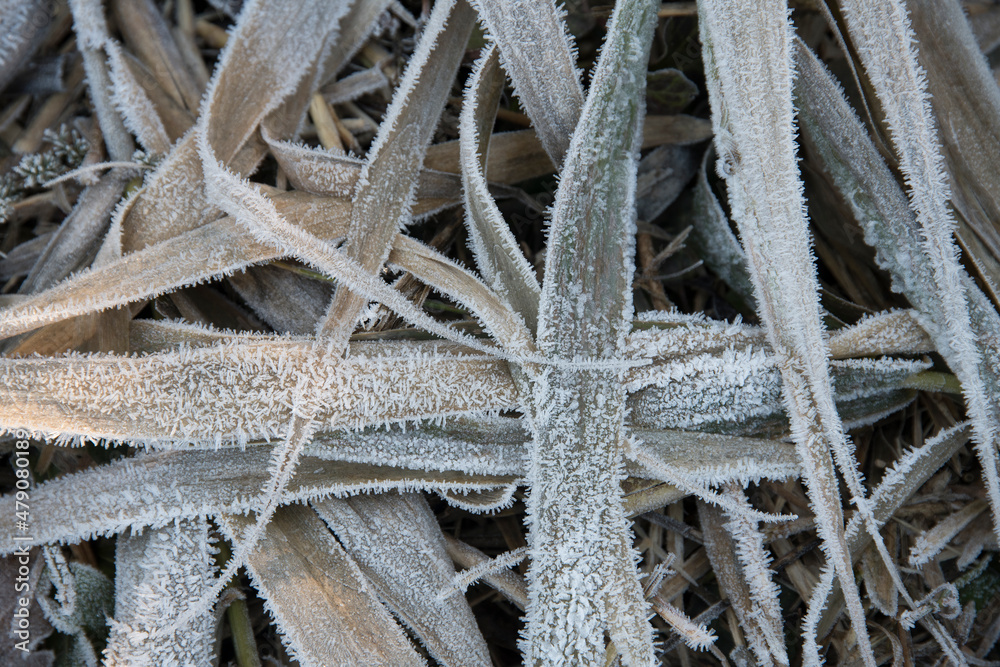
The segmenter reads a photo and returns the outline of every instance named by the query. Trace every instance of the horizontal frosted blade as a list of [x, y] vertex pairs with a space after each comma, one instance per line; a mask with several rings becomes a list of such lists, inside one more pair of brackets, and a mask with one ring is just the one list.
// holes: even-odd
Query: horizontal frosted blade
[[[628, 398], [633, 421], [648, 428], [669, 428], [712, 431], [726, 431], [785, 414], [787, 407], [782, 398], [782, 379], [775, 358], [766, 351], [747, 348], [728, 351], [719, 355], [701, 355], [685, 360], [649, 367], [641, 384], [630, 385], [630, 389], [639, 389]], [[906, 386], [904, 382], [912, 375], [931, 367], [928, 362], [882, 358], [875, 360], [844, 360], [831, 363], [831, 378], [834, 384], [836, 405], [842, 405], [858, 399], [870, 399], [889, 394]]]
[[[55, 322], [157, 296], [181, 287], [194, 285], [231, 274], [248, 266], [278, 259], [283, 253], [279, 247], [260, 241], [229, 217], [223, 217], [174, 237], [82, 272], [32, 298], [0, 311], [0, 337], [9, 337]], [[277, 210], [289, 223], [306, 232], [313, 233], [328, 241], [333, 241], [346, 235], [351, 204], [341, 199], [316, 196], [301, 192], [275, 194], [272, 200]], [[432, 200], [418, 200], [415, 211], [422, 212], [437, 204]], [[406, 268], [406, 254], [399, 260], [402, 268]]]
[[[33, 519], [31, 540], [22, 544], [71, 543], [149, 526], [162, 526], [175, 519], [245, 512], [258, 509], [266, 501], [264, 490], [272, 474], [268, 466], [272, 453], [272, 447], [251, 447], [244, 450], [169, 452], [142, 455], [59, 478], [35, 487], [32, 492]], [[397, 490], [470, 491], [506, 486], [518, 480], [513, 475], [474, 475], [452, 471], [424, 472], [390, 467], [329, 461], [306, 456], [301, 462], [295, 475], [279, 500], [285, 504], [326, 497]], [[0, 520], [0, 528], [14, 535], [14, 494], [0, 497], [0, 505], [10, 509], [9, 519]], [[15, 542], [0, 547], [3, 553], [11, 553], [16, 546]]]
[[322, 429], [355, 428], [445, 415], [517, 408], [517, 400], [506, 364], [488, 357], [464, 355], [452, 346], [432, 343], [399, 346], [363, 343], [352, 346], [352, 356], [337, 364], [314, 366], [318, 348], [310, 342], [264, 338], [130, 358], [99, 355], [88, 357], [0, 359], [0, 403], [3, 407], [0, 429], [23, 428], [52, 436], [167, 443], [197, 441], [244, 443], [254, 439], [279, 437], [291, 417], [296, 380], [307, 373], [319, 388], [317, 421]]
[[[486, 170], [490, 182], [511, 184], [552, 173], [556, 171], [541, 145], [533, 129], [492, 134]], [[651, 115], [646, 117], [643, 129], [642, 149], [666, 144], [685, 145], [697, 144], [712, 137], [711, 122], [701, 118], [679, 114], [675, 115]], [[454, 140], [429, 147], [424, 164], [426, 168], [457, 174], [461, 173], [460, 141]]]
[[[735, 481], [745, 485], [764, 479], [781, 480], [798, 477], [801, 472], [801, 463], [793, 445], [774, 440], [682, 431], [649, 431], [636, 429], [631, 432], [637, 440], [641, 441], [646, 455], [655, 457], [657, 463], [682, 472], [688, 478], [713, 486]], [[658, 472], [629, 463], [629, 474], [655, 479], [659, 477]]]
[[443, 665], [491, 665], [490, 654], [464, 595], [440, 596], [449, 589], [455, 576], [454, 566], [446, 551], [444, 538], [436, 518], [420, 494], [383, 494], [378, 496], [358, 496], [351, 498], [314, 501], [312, 505], [358, 564], [383, 601], [406, 626], [412, 629], [434, 659]]
[[902, 354], [916, 355], [934, 351], [933, 343], [927, 333], [919, 324], [919, 313], [908, 310], [893, 310], [865, 317], [855, 325], [841, 329], [831, 334], [829, 341], [832, 358], [837, 358]]
[[[259, 592], [292, 657], [305, 667], [350, 664], [379, 666], [426, 665], [413, 648], [402, 631], [376, 597], [371, 585], [312, 509], [296, 505], [279, 509], [265, 530], [264, 536], [248, 559], [247, 569], [254, 586]], [[251, 524], [253, 520], [240, 516], [226, 516], [219, 523], [231, 541]]]

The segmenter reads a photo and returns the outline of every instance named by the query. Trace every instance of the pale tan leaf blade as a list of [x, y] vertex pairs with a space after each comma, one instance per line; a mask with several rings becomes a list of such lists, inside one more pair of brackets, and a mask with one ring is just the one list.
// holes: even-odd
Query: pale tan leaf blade
[[[376, 272], [388, 257], [394, 237], [410, 220], [413, 199], [424, 155], [432, 137], [475, 21], [475, 14], [464, 0], [446, 0], [436, 3], [417, 47], [372, 145], [355, 194], [351, 222], [344, 250], [348, 258], [357, 262], [368, 272]], [[338, 347], [342, 347], [354, 329], [358, 317], [365, 304], [365, 297], [342, 289], [335, 295], [325, 318], [317, 329], [335, 340]]]
[[[368, 581], [315, 513], [309, 507], [291, 506], [279, 510], [268, 525], [256, 551], [249, 556], [247, 566], [253, 585], [266, 601], [266, 607], [276, 624], [291, 655], [306, 667], [332, 665], [425, 665], [402, 631], [378, 600]], [[252, 523], [252, 519], [233, 515], [224, 517], [219, 523], [233, 542]]]
[[316, 417], [323, 429], [360, 428], [409, 420], [515, 408], [518, 403], [507, 365], [490, 357], [468, 356], [467, 350], [433, 342], [399, 346], [353, 345], [351, 357], [337, 364], [315, 366], [316, 343], [291, 339], [262, 338], [246, 340], [227, 340], [208, 347], [187, 348], [135, 358], [104, 355], [87, 357], [0, 359], [0, 429], [24, 428], [51, 437], [142, 441], [152, 445], [192, 441], [239, 443], [282, 435], [291, 416], [297, 378], [308, 377], [325, 390], [316, 397], [319, 407]]
[[[244, 5], [233, 33], [228, 40], [202, 104], [199, 122], [215, 149], [217, 158], [239, 173], [251, 173], [264, 154], [265, 144], [250, 137], [263, 119], [297, 89], [321, 55], [328, 37], [335, 32], [349, 3], [339, 0], [333, 4], [311, 0], [287, 6], [256, 0]], [[195, 133], [189, 133], [175, 147], [147, 182], [147, 187], [123, 223], [122, 248], [127, 253], [170, 238], [220, 217], [221, 211], [206, 196]]]
[[383, 601], [406, 626], [412, 629], [434, 658], [443, 665], [491, 665], [491, 657], [470, 608], [463, 595], [439, 599], [440, 592], [449, 586], [455, 574], [454, 567], [446, 551], [444, 539], [435, 517], [423, 497], [418, 494], [383, 494], [379, 496], [358, 496], [350, 498], [314, 501], [312, 505], [358, 564]]
[[110, 37], [104, 15], [102, 3], [97, 0], [71, 0], [70, 7], [73, 17], [74, 27], [83, 57], [90, 95], [101, 130], [111, 159], [117, 162], [131, 160], [134, 144], [111, 100], [111, 81], [105, 57], [105, 46]]
[[784, 661], [776, 661], [777, 656], [772, 653], [765, 625], [769, 620], [763, 618], [753, 606], [751, 592], [742, 567], [737, 557], [737, 546], [732, 536], [726, 529], [726, 520], [722, 510], [699, 499], [698, 510], [702, 533], [705, 539], [705, 547], [721, 589], [729, 600], [740, 622], [740, 627], [746, 635], [752, 649], [760, 665], [788, 664], [786, 655]]

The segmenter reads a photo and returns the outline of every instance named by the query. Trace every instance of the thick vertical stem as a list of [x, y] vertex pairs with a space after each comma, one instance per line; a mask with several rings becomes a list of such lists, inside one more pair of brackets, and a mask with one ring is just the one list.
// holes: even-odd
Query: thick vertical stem
[[637, 156], [641, 134], [646, 65], [658, 4], [652, 0], [623, 0], [618, 3], [581, 118], [567, 152], [550, 228], [545, 280], [539, 307], [538, 346], [553, 364], [533, 374], [532, 409], [535, 434], [529, 472], [532, 488], [529, 504], [531, 567], [529, 571], [529, 602], [524, 645], [526, 665], [603, 664], [607, 631], [627, 666], [650, 665], [653, 661], [652, 637], [631, 548], [631, 535], [623, 514], [621, 486], [625, 401], [621, 359], [632, 316]]

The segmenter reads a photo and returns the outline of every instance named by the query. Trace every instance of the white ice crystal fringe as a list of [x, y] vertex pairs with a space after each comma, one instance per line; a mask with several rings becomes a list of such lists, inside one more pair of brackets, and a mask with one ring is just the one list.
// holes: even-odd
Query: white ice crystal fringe
[[[755, 522], [747, 519], [747, 512], [730, 515], [726, 528], [730, 534], [741, 564], [743, 575], [748, 585], [753, 606], [752, 612], [755, 616], [768, 650], [780, 664], [789, 665], [785, 643], [781, 609], [779, 601], [779, 588], [773, 580], [770, 565], [771, 559], [764, 546], [763, 536]], [[726, 495], [745, 507], [750, 507], [743, 490], [733, 485], [727, 485]]]
[[736, 502], [727, 496], [712, 489], [709, 483], [720, 481], [714, 478], [709, 482], [704, 481], [700, 470], [689, 473], [676, 466], [666, 463], [659, 459], [648, 449], [641, 444], [629, 439], [625, 445], [625, 455], [631, 460], [643, 467], [656, 477], [706, 501], [717, 505], [733, 515], [744, 516], [749, 520], [780, 522], [794, 520], [798, 516], [763, 512]]
[[657, 602], [656, 609], [658, 614], [682, 637], [686, 645], [697, 651], [704, 651], [714, 644], [717, 639], [713, 630], [697, 624], [671, 604], [664, 602]]
[[958, 511], [944, 518], [933, 527], [917, 536], [910, 553], [909, 562], [911, 567], [919, 567], [928, 562], [944, 549], [953, 538], [990, 505], [982, 499], [976, 499]]
[[496, 573], [514, 566], [528, 557], [528, 547], [521, 547], [490, 559], [456, 574], [448, 588], [443, 589], [437, 593], [436, 599], [445, 600], [457, 594], [463, 593], [472, 585], [487, 575]]
[[[272, 448], [251, 447], [244, 451], [231, 450], [159, 453], [139, 456], [66, 476], [38, 486], [33, 492], [33, 501], [46, 521], [37, 523], [31, 544], [71, 543], [120, 533], [130, 528], [161, 527], [175, 519], [255, 511], [268, 502], [263, 488], [271, 476], [268, 469]], [[444, 493], [485, 490], [507, 486], [519, 480], [519, 476], [458, 473], [454, 471], [429, 472], [307, 458], [280, 498], [280, 505], [331, 496], [338, 497], [363, 493], [422, 490]], [[0, 497], [0, 505], [14, 507], [14, 495]], [[0, 521], [0, 529], [14, 530], [13, 513], [8, 521]], [[0, 555], [12, 553], [14, 544], [0, 545]]]

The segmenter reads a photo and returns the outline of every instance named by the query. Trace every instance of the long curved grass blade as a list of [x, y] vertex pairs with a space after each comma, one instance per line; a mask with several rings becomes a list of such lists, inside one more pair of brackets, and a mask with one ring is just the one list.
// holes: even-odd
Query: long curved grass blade
[[[79, 273], [32, 298], [0, 311], [0, 337], [7, 337], [30, 331], [44, 325], [154, 297], [181, 287], [189, 286], [226, 276], [252, 265], [270, 261], [287, 254], [278, 244], [262, 242], [229, 217], [223, 217], [161, 242]], [[274, 194], [271, 201], [281, 217], [301, 232], [320, 235], [323, 241], [334, 242], [346, 234], [351, 207], [349, 203], [338, 198], [319, 197], [302, 192]], [[401, 269], [409, 269], [407, 259], [412, 255], [403, 253], [395, 257]], [[426, 211], [426, 201], [418, 200], [414, 211]], [[444, 268], [451, 267], [447, 262], [436, 262]]]
[[[634, 563], [630, 537], [622, 512], [621, 476], [625, 391], [616, 371], [570, 370], [549, 367], [534, 378], [533, 427], [535, 434], [529, 473], [532, 488], [528, 504], [530, 534], [529, 602], [523, 648], [527, 664], [591, 663], [604, 659], [603, 634], [607, 631], [627, 666], [637, 667], [653, 663], [652, 636]], [[648, 0], [618, 2], [584, 109], [567, 153], [553, 211], [539, 313], [538, 346], [550, 360], [612, 361], [623, 352], [632, 317], [637, 153], [641, 140], [645, 70], [658, 5]]]
[[[648, 428], [669, 428], [734, 433], [766, 429], [777, 420], [781, 431], [787, 430], [787, 406], [783, 401], [781, 373], [771, 351], [748, 348], [729, 350], [717, 355], [698, 355], [680, 361], [663, 363], [641, 369], [642, 382], [629, 383], [628, 388], [635, 392], [628, 398], [633, 422]], [[911, 376], [930, 367], [929, 362], [881, 358], [830, 362], [831, 377], [835, 390], [834, 397], [838, 410], [847, 413], [852, 403], [861, 399], [877, 401], [887, 399], [891, 405], [897, 401], [896, 392], [905, 389]], [[858, 421], [856, 415], [848, 421]], [[912, 394], [904, 402], [912, 400]]]
[[[891, 272], [895, 287], [904, 293], [921, 314], [921, 323], [958, 377], [965, 393], [976, 434], [977, 448], [993, 510], [995, 532], [1000, 521], [1000, 471], [995, 440], [1000, 429], [997, 401], [988, 400], [1000, 386], [1000, 374], [997, 363], [1000, 358], [1000, 318], [981, 292], [954, 261], [954, 245], [949, 235], [945, 241], [952, 250], [951, 260], [934, 248], [936, 259], [929, 258], [922, 230], [927, 221], [910, 211], [910, 203], [870, 141], [835, 82], [804, 45], [798, 54], [802, 78], [799, 95], [803, 102], [803, 128], [865, 232], [867, 242], [876, 249], [876, 260]], [[957, 295], [941, 290], [955, 288], [947, 274], [948, 285], [936, 291], [928, 287], [938, 283], [937, 269], [946, 274], [956, 270]], [[923, 112], [923, 94], [918, 86], [912, 93], [917, 96], [911, 113]], [[927, 140], [938, 146], [932, 127], [922, 130], [931, 133]], [[963, 310], [956, 322], [955, 308]], [[950, 213], [942, 224], [949, 225]]]
[[[716, 485], [736, 481], [744, 485], [764, 479], [782, 480], [799, 476], [802, 470], [793, 445], [774, 440], [682, 431], [649, 431], [635, 428], [632, 432], [636, 439], [641, 441], [644, 457], [654, 457], [657, 464], [684, 472], [687, 478], [697, 480], [707, 485]], [[630, 468], [630, 474], [653, 478], [659, 477], [654, 470], [642, 471]]]
[[[348, 258], [356, 261], [368, 272], [375, 272], [386, 261], [396, 233], [409, 222], [413, 198], [424, 154], [433, 134], [475, 21], [474, 13], [464, 0], [437, 3], [371, 148], [354, 197], [351, 221], [344, 250]], [[318, 329], [342, 346], [353, 331], [366, 298], [340, 288]]]
[[137, 138], [146, 151], [156, 154], [166, 154], [170, 149], [172, 142], [156, 108], [135, 76], [120, 45], [109, 40], [105, 47], [108, 54], [108, 63], [110, 67], [110, 76], [113, 86], [112, 100], [125, 125]]
[[511, 354], [528, 356], [534, 353], [535, 346], [531, 334], [520, 317], [495, 293], [474, 276], [432, 249], [408, 237], [399, 235], [387, 260], [388, 265], [405, 266], [408, 271], [427, 284], [450, 296], [467, 308], [482, 322], [490, 334]]
[[584, 105], [584, 95], [575, 61], [576, 51], [566, 29], [563, 13], [553, 0], [508, 0], [490, 1], [474, 0], [475, 7], [490, 35], [498, 44], [504, 68], [512, 80], [515, 91], [536, 129], [539, 138], [553, 164], [561, 166]]
[[[824, 552], [839, 576], [865, 665], [874, 667], [875, 662], [867, 632], [864, 613], [844, 536], [844, 523], [834, 462], [835, 458], [854, 500], [866, 517], [870, 512], [854, 458], [835, 407], [827, 365], [829, 353], [820, 319], [817, 277], [810, 250], [803, 196], [795, 152], [792, 95], [792, 34], [784, 0], [765, 0], [750, 4], [710, 0], [699, 0], [699, 21], [719, 162], [717, 169], [727, 182], [733, 214], [740, 231], [760, 315], [778, 359], [793, 435], [798, 446]], [[749, 58], [743, 50], [744, 43], [760, 43]]]
[[[959, 214], [958, 236], [975, 263], [992, 264], [994, 270], [987, 276], [995, 282], [998, 278], [996, 269], [1000, 251], [1000, 236], [994, 222], [1000, 218], [1000, 174], [990, 166], [1000, 149], [1000, 88], [984, 54], [989, 51], [980, 51], [960, 3], [954, 0], [931, 2], [924, 0], [908, 0], [906, 6], [909, 11], [913, 32], [919, 42], [920, 62], [926, 73], [927, 90], [942, 142], [944, 163], [950, 178], [950, 201]], [[989, 250], [983, 253], [976, 251], [979, 240]]]
[[383, 494], [378, 496], [358, 496], [346, 499], [327, 499], [312, 503], [313, 508], [337, 536], [384, 602], [402, 622], [416, 634], [433, 658], [443, 665], [491, 665], [491, 657], [464, 595], [440, 599], [438, 594], [449, 586], [455, 575], [454, 566], [447, 554], [443, 535], [435, 517], [423, 497], [417, 494]]
[[485, 171], [493, 122], [497, 105], [503, 88], [503, 79], [499, 67], [499, 56], [496, 47], [492, 47], [478, 60], [466, 92], [461, 115], [460, 136], [462, 175], [466, 209], [466, 223], [480, 272], [490, 286], [509, 302], [524, 319], [529, 331], [534, 332], [536, 328], [540, 288], [532, 270], [516, 242], [489, 192]]
[[108, 645], [104, 652], [104, 664], [110, 667], [127, 667], [133, 665], [206, 664], [211, 662], [215, 646], [215, 619], [211, 609], [182, 626], [168, 630], [186, 608], [214, 578], [213, 551], [205, 517], [174, 520], [163, 527], [119, 537], [115, 557], [116, 601]]
[[[312, 509], [300, 506], [290, 506], [277, 511], [265, 528], [265, 534], [247, 561], [247, 569], [254, 586], [266, 601], [266, 608], [274, 620], [291, 655], [305, 667], [350, 664], [381, 666], [424, 665], [425, 661], [417, 654], [402, 631], [375, 596], [375, 592], [356, 564], [344, 550]], [[252, 526], [253, 519], [234, 515], [222, 518], [219, 525], [234, 543], [243, 531]]]
[[692, 225], [692, 239], [700, 255], [709, 267], [733, 289], [744, 301], [748, 307], [756, 308], [756, 301], [744, 251], [729, 225], [729, 221], [708, 181], [707, 168], [712, 151], [707, 151], [703, 157], [693, 193], [691, 213], [695, 219], [682, 221]]
[[111, 99], [111, 80], [104, 54], [110, 37], [103, 12], [102, 3], [96, 0], [70, 0], [69, 4], [73, 17], [74, 25], [84, 62], [90, 95], [101, 131], [111, 159], [117, 162], [130, 160], [134, 149], [134, 142], [125, 127]]

